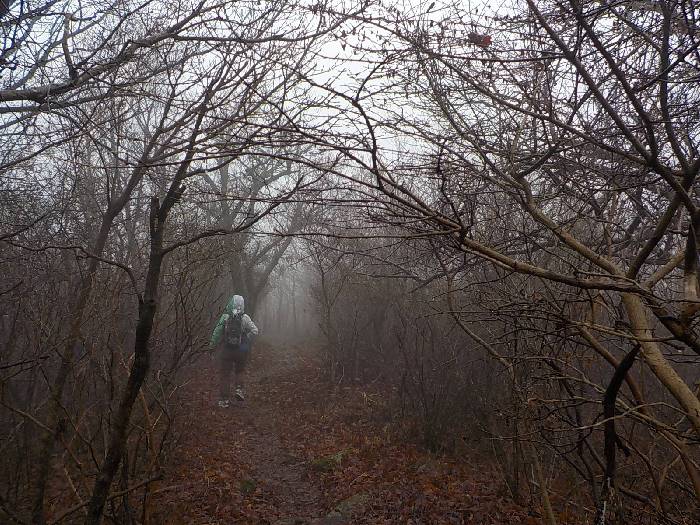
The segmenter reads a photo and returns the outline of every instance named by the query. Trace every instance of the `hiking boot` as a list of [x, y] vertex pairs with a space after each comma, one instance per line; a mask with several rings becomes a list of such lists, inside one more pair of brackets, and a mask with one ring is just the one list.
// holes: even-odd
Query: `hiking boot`
[[217, 404], [219, 408], [229, 408], [230, 404], [230, 401], [227, 399], [222, 399], [224, 400], [219, 400]]
[[235, 397], [240, 401], [244, 401], [245, 399], [244, 394], [242, 388], [241, 389], [240, 387], [235, 390]]

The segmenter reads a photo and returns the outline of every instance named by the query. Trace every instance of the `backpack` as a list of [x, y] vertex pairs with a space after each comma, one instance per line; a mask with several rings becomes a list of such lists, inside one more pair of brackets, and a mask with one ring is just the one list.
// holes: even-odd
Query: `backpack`
[[242, 312], [237, 312], [228, 316], [224, 325], [224, 342], [225, 344], [238, 347], [240, 345], [242, 336]]

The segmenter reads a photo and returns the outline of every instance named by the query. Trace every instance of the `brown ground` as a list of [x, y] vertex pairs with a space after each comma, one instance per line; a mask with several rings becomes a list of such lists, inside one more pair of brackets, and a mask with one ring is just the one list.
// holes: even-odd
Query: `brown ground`
[[493, 479], [493, 471], [466, 461], [435, 456], [395, 439], [377, 415], [383, 412], [381, 394], [362, 387], [336, 387], [323, 380], [317, 358], [299, 349], [273, 348], [260, 343], [251, 364], [247, 387], [247, 401], [223, 410], [215, 406], [216, 377], [213, 363], [207, 363], [185, 387], [183, 393], [184, 415], [175, 426], [181, 442], [168, 462], [171, 466], [152, 501], [154, 524], [273, 524], [277, 525], [386, 524], [540, 523], [499, 493], [500, 482]]

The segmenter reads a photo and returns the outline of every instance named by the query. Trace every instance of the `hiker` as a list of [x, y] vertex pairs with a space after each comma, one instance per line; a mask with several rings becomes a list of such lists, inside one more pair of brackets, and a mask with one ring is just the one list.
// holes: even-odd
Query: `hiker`
[[233, 295], [216, 325], [211, 337], [210, 344], [213, 350], [222, 340], [223, 343], [219, 358], [219, 380], [220, 394], [218, 406], [224, 408], [230, 407], [230, 394], [231, 374], [234, 373], [235, 397], [240, 401], [244, 401], [242, 374], [250, 357], [252, 338], [258, 334], [258, 329], [249, 316], [244, 313], [244, 298], [239, 295]]

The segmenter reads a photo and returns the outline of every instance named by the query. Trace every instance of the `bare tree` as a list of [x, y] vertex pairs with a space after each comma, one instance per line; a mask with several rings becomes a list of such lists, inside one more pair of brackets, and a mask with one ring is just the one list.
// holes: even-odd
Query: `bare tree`
[[[586, 441], [595, 474], [586, 474], [583, 462], [575, 465], [591, 480], [600, 522], [606, 521], [618, 491], [664, 515], [663, 479], [672, 465], [682, 465], [682, 490], [700, 499], [696, 442], [700, 433], [700, 407], [693, 380], [698, 362], [697, 313], [696, 178], [698, 173], [697, 116], [695, 6], [692, 2], [669, 2], [646, 8], [644, 3], [533, 2], [496, 11], [476, 12], [458, 5], [379, 11], [364, 19], [370, 30], [342, 38], [360, 60], [373, 65], [353, 81], [313, 83], [329, 100], [336, 131], [299, 127], [298, 132], [314, 144], [339, 151], [352, 165], [333, 171], [384, 208], [379, 220], [404, 227], [408, 236], [437, 237], [452, 262], [436, 272], [454, 282], [460, 275], [460, 253], [489, 266], [490, 279], [506, 281], [523, 295], [493, 308], [483, 303], [513, 336], [494, 343], [473, 329], [468, 305], [448, 309], [474, 342], [508, 370], [522, 362], [512, 381], [527, 421], [539, 428], [546, 443], [551, 420], [543, 417], [552, 387], [561, 395], [561, 414], [574, 436], [604, 427], [603, 455], [594, 452], [601, 441]], [[653, 472], [649, 498], [616, 483], [616, 448], [635, 456]], [[637, 356], [656, 381], [645, 393], [635, 388], [630, 370]], [[553, 376], [540, 384], [529, 379], [536, 372], [521, 360], [531, 353]], [[655, 466], [641, 448], [662, 439], [665, 457]], [[628, 403], [617, 397], [625, 376], [634, 398]], [[632, 424], [642, 424], [649, 432], [641, 439], [629, 432]], [[583, 393], [585, 412], [565, 407]], [[596, 368], [581, 367], [587, 358], [595, 358]], [[561, 356], [569, 347], [577, 359]], [[518, 357], [508, 355], [517, 344]]]
[[[161, 282], [192, 248], [246, 231], [273, 212], [281, 213], [295, 192], [309, 183], [301, 174], [287, 171], [283, 179], [261, 179], [253, 195], [200, 193], [201, 182], [234, 159], [269, 157], [269, 151], [286, 147], [288, 139], [280, 125], [280, 108], [305, 103], [297, 72], [314, 69], [314, 56], [325, 35], [345, 20], [347, 14], [290, 4], [199, 3], [191, 8], [166, 2], [88, 6], [49, 3], [30, 13], [13, 4], [2, 30], [14, 38], [3, 51], [3, 60], [17, 61], [2, 82], [4, 156], [1, 167], [7, 199], [15, 210], [24, 208], [18, 200], [24, 193], [33, 210], [14, 222], [10, 213], [3, 213], [3, 260], [16, 278], [11, 288], [1, 291], [8, 304], [27, 293], [30, 308], [14, 308], [15, 321], [3, 323], [3, 339], [12, 340], [23, 331], [26, 335], [3, 360], [3, 418], [9, 422], [2, 444], [10, 444], [17, 431], [34, 425], [41, 437], [39, 445], [27, 433], [23, 462], [8, 460], [1, 509], [11, 519], [44, 523], [85, 512], [85, 522], [98, 523], [107, 509], [113, 516], [130, 514], [126, 498], [117, 509], [109, 490], [118, 477], [122, 494], [146, 487], [158, 474], [157, 429], [152, 422], [151, 411], [161, 411], [157, 396], [145, 391], [154, 346], [159, 349], [171, 316], [181, 315], [172, 302], [186, 295], [209, 306], [214, 299], [189, 292], [182, 281], [178, 290], [162, 289]], [[218, 198], [247, 211], [234, 222], [214, 224], [196, 211]], [[178, 335], [177, 353], [156, 362], [169, 361], [171, 370], [183, 362], [182, 349], [196, 350], [204, 325]], [[47, 508], [46, 502], [57, 487], [56, 478], [65, 475], [71, 494], [62, 498], [62, 508]], [[64, 281], [59, 297], [68, 298], [59, 308], [33, 309], [47, 293]], [[18, 261], [30, 261], [46, 275], [28, 280]], [[124, 454], [143, 454], [142, 439], [149, 443], [143, 459], [126, 462]], [[195, 273], [187, 266], [188, 275], [211, 287], [206, 272]], [[27, 380], [37, 385], [25, 395], [21, 389]], [[141, 435], [134, 444], [128, 440], [135, 427]], [[279, 260], [274, 243], [267, 261]], [[145, 423], [132, 428], [134, 416]], [[129, 486], [131, 476], [142, 477]], [[85, 483], [94, 474], [94, 485]]]

